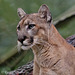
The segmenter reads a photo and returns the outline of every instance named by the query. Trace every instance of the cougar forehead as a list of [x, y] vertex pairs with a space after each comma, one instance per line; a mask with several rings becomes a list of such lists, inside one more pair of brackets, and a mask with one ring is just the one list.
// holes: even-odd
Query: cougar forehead
[[21, 25], [21, 26], [25, 24], [25, 25], [30, 24], [34, 23], [32, 24], [39, 24], [37, 25], [42, 26], [40, 25], [46, 23], [46, 20], [41, 18], [40, 15], [41, 14], [35, 13], [31, 14], [27, 14], [23, 17], [20, 19], [19, 25]]

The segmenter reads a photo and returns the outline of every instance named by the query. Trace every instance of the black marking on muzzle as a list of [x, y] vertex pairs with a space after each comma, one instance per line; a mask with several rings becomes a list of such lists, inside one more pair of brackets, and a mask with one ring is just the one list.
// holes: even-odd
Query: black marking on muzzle
[[22, 38], [18, 38], [18, 42], [19, 40], [23, 45], [23, 41], [28, 37], [24, 36]]
[[33, 43], [33, 37], [30, 37], [30, 42]]

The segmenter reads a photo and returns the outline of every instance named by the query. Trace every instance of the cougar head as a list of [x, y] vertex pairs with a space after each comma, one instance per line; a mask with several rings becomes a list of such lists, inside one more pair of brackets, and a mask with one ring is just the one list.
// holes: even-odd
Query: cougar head
[[28, 14], [27, 14], [22, 10], [24, 9], [18, 8], [17, 13], [18, 11], [18, 15], [20, 18], [20, 20], [17, 26], [17, 30], [18, 40], [18, 45], [19, 49], [21, 49], [26, 50], [30, 48], [36, 44], [39, 44], [40, 43], [40, 39], [45, 40], [46, 40], [47, 36], [47, 30], [50, 28], [52, 19], [51, 14], [47, 5], [42, 5], [39, 10], [38, 13]]

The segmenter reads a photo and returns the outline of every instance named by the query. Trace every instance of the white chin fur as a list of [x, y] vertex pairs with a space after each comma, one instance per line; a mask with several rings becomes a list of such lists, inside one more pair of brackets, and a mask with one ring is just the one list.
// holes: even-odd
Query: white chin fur
[[18, 51], [21, 51], [21, 49], [26, 50], [30, 49], [29, 48], [29, 47], [22, 46], [22, 44], [18, 41], [17, 40], [18, 46], [17, 44]]
[[26, 50], [28, 50], [30, 47], [21, 46], [21, 49]]

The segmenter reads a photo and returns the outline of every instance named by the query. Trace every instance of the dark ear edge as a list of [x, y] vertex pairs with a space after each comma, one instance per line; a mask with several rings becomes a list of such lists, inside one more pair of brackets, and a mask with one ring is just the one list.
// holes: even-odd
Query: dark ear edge
[[40, 13], [40, 15], [42, 18], [46, 18], [47, 22], [51, 22], [52, 21], [52, 17], [48, 7], [47, 5], [43, 4], [44, 5], [40, 6], [38, 13]]
[[24, 11], [22, 8], [18, 8], [17, 11], [18, 15], [20, 18], [24, 17], [26, 13]]

